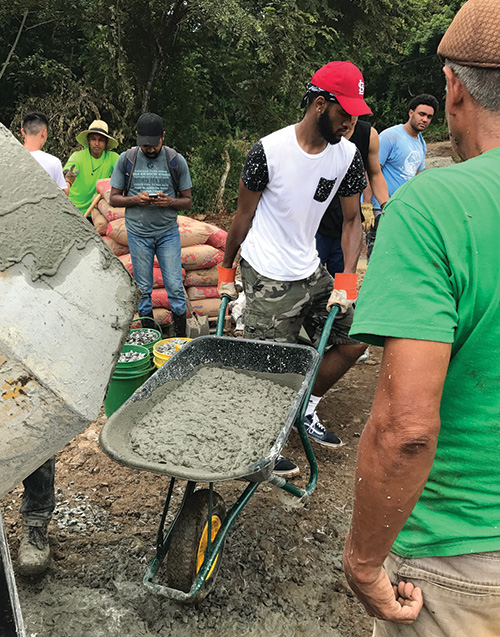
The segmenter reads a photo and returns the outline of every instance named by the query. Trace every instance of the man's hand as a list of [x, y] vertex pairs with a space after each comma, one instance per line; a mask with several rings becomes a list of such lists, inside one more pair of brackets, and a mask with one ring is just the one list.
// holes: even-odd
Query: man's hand
[[364, 232], [368, 232], [370, 229], [374, 227], [375, 223], [375, 217], [373, 213], [373, 208], [372, 204], [366, 203], [361, 203], [361, 209], [364, 220], [362, 223], [362, 227]]
[[348, 583], [366, 610], [369, 615], [378, 619], [403, 624], [411, 624], [416, 620], [423, 605], [423, 598], [421, 589], [408, 582], [401, 581], [397, 586], [392, 586], [385, 570], [381, 567], [375, 570], [372, 576], [362, 579], [356, 576], [350, 565], [346, 554], [344, 554], [344, 568]]
[[134, 205], [143, 206], [151, 205], [152, 204], [152, 200], [150, 197], [149, 193], [146, 192], [142, 192], [135, 195], [129, 199], [132, 200]]
[[236, 268], [225, 268], [218, 264], [218, 274], [219, 278], [218, 283], [218, 290], [220, 298], [223, 298], [223, 296], [229, 296], [231, 300], [236, 300], [238, 297], [238, 293], [236, 289], [234, 281], [235, 279]]
[[70, 188], [73, 184], [79, 172], [79, 169], [75, 169], [75, 164], [73, 164], [70, 168], [63, 171], [63, 173], [65, 180]]
[[342, 314], [346, 313], [356, 300], [357, 296], [356, 284], [357, 282], [357, 273], [336, 273], [334, 281], [334, 287], [327, 302], [326, 308], [328, 313], [334, 305], [339, 306], [341, 315]]
[[333, 306], [337, 305], [341, 314], [345, 314], [355, 301], [353, 300], [348, 300], [346, 291], [333, 289], [327, 303], [326, 308], [329, 313]]
[[149, 204], [154, 206], [161, 207], [172, 207], [173, 203], [175, 200], [174, 198], [170, 197], [164, 192], [159, 192], [154, 194], [157, 196], [150, 197]]

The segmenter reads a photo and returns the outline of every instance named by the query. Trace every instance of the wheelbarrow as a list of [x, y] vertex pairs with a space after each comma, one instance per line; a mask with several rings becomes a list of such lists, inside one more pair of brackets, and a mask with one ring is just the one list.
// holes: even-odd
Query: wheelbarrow
[[[288, 344], [226, 337], [222, 337], [224, 318], [228, 297], [221, 301], [216, 336], [200, 337], [187, 344], [168, 361], [129, 398], [108, 420], [101, 431], [100, 442], [103, 449], [112, 459], [125, 466], [170, 476], [170, 482], [157, 534], [155, 556], [147, 570], [143, 581], [146, 587], [156, 593], [181, 602], [200, 601], [211, 591], [220, 566], [224, 544], [229, 530], [244, 507], [262, 482], [270, 483], [299, 498], [310, 495], [316, 487], [318, 472], [317, 464], [304, 424], [305, 413], [317, 373], [338, 308], [334, 307], [328, 315], [317, 349], [306, 345]], [[154, 394], [167, 384], [185, 380], [201, 366], [212, 365], [261, 374], [291, 387], [296, 391], [295, 400], [274, 443], [264, 457], [236, 470], [223, 472], [203, 469], [197, 471], [180, 466], [161, 463], [143, 457], [133, 450], [130, 440], [130, 435], [138, 418], [145, 414], [154, 400]], [[274, 464], [294, 424], [297, 428], [309, 465], [309, 479], [306, 487], [301, 489], [273, 473]], [[239, 479], [249, 483], [228, 511], [222, 496], [214, 490], [214, 482]], [[182, 501], [171, 523], [167, 527], [166, 522], [176, 480], [186, 480]], [[208, 488], [196, 489], [198, 482], [208, 483]], [[160, 581], [160, 567], [165, 562]], [[175, 437], [175, 422], [171, 434]]]

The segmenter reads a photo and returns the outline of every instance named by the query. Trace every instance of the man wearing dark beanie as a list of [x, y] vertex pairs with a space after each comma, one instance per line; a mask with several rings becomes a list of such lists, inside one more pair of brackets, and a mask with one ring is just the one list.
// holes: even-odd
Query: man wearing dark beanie
[[346, 578], [369, 614], [376, 618], [374, 637], [449, 637], [466, 636], [491, 637], [500, 635], [500, 286], [498, 282], [500, 221], [500, 9], [499, 0], [468, 0], [457, 14], [438, 47], [446, 78], [446, 111], [451, 141], [463, 163], [422, 173], [400, 188], [387, 204], [350, 333], [364, 342], [384, 346], [380, 378], [371, 414], [359, 443], [352, 522], [344, 553]]

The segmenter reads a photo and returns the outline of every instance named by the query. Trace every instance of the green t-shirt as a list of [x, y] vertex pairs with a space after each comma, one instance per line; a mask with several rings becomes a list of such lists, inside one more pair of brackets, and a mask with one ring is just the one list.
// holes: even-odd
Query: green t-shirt
[[76, 207], [84, 214], [90, 205], [93, 197], [96, 193], [96, 184], [98, 180], [110, 178], [115, 164], [118, 159], [118, 154], [112, 151], [104, 151], [102, 155], [99, 159], [92, 157], [88, 148], [72, 153], [65, 165], [63, 169], [69, 169], [74, 163], [75, 167], [74, 171], [79, 170], [78, 174], [73, 184], [70, 189], [69, 197]]
[[441, 428], [434, 463], [424, 491], [392, 548], [395, 553], [404, 557], [444, 556], [500, 550], [500, 277], [500, 147], [459, 165], [426, 171], [400, 188], [391, 199], [381, 220], [373, 253], [362, 287], [350, 335], [368, 343], [382, 345], [385, 336], [452, 343], [452, 353], [441, 402]]

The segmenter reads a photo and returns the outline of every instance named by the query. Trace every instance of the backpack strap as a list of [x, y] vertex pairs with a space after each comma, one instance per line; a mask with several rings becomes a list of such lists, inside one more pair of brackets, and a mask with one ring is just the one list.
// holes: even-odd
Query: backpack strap
[[134, 171], [138, 153], [138, 146], [127, 149], [125, 156], [125, 187], [123, 193], [126, 197], [130, 188], [133, 172]]
[[179, 162], [178, 158], [178, 154], [174, 149], [167, 146], [164, 146], [165, 153], [168, 167], [172, 180], [172, 184], [175, 191], [176, 195], [179, 194], [180, 170]]

